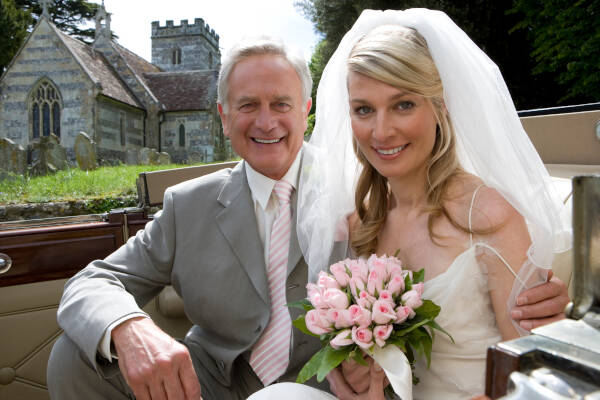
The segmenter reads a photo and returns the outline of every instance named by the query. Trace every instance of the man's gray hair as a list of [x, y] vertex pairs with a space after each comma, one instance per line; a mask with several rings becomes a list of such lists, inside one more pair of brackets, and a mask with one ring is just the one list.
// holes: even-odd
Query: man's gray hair
[[279, 39], [267, 36], [258, 36], [260, 37], [246, 38], [232, 47], [225, 57], [220, 70], [218, 84], [218, 102], [223, 106], [224, 112], [227, 112], [228, 80], [232, 70], [237, 63], [251, 56], [266, 55], [275, 55], [283, 57], [290, 63], [297, 73], [301, 81], [302, 87], [302, 96], [304, 103], [311, 97], [312, 79], [306, 62], [302, 55], [295, 51], [293, 51]]

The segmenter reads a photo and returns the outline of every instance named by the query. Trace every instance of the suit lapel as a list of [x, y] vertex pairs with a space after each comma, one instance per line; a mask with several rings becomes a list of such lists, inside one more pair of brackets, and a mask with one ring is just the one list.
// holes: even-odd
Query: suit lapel
[[221, 232], [224, 236], [243, 267], [253, 285], [265, 304], [269, 304], [268, 293], [269, 293], [262, 245], [260, 239], [252, 199], [245, 172], [244, 162], [240, 162], [233, 170], [228, 181], [223, 187], [217, 200], [225, 207], [215, 218]]

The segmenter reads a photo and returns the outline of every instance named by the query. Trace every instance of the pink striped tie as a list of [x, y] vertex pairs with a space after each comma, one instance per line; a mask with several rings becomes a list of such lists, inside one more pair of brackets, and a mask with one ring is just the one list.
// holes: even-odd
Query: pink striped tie
[[282, 180], [276, 183], [273, 191], [279, 201], [279, 209], [271, 230], [269, 253], [269, 263], [267, 270], [271, 303], [271, 317], [268, 325], [260, 338], [253, 348], [250, 360], [250, 364], [257, 375], [266, 387], [284, 373], [289, 363], [289, 350], [292, 325], [289, 312], [286, 306], [286, 294], [285, 287], [287, 275], [287, 265], [289, 248], [291, 220], [290, 198], [293, 188], [288, 182]]

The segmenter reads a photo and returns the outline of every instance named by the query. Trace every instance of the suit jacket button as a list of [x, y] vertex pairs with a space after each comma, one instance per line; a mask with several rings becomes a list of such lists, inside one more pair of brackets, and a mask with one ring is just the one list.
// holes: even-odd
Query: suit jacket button
[[258, 325], [258, 326], [255, 330], [255, 331], [253, 332], [258, 333], [261, 331], [262, 326], [260, 325]]
[[225, 367], [225, 364], [221, 359], [218, 364], [219, 364], [219, 369], [222, 371], [224, 371]]

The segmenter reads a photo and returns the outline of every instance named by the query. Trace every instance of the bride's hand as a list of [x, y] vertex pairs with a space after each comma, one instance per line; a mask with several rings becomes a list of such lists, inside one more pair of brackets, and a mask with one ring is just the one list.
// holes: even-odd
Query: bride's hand
[[[385, 400], [384, 390], [385, 386], [389, 383], [382, 368], [371, 358], [369, 358], [370, 367], [362, 366], [356, 363], [347, 363], [344, 374], [349, 373], [345, 378], [340, 369], [333, 369], [327, 376], [330, 386], [331, 391], [341, 400]], [[351, 385], [347, 379], [351, 379], [352, 383]]]

